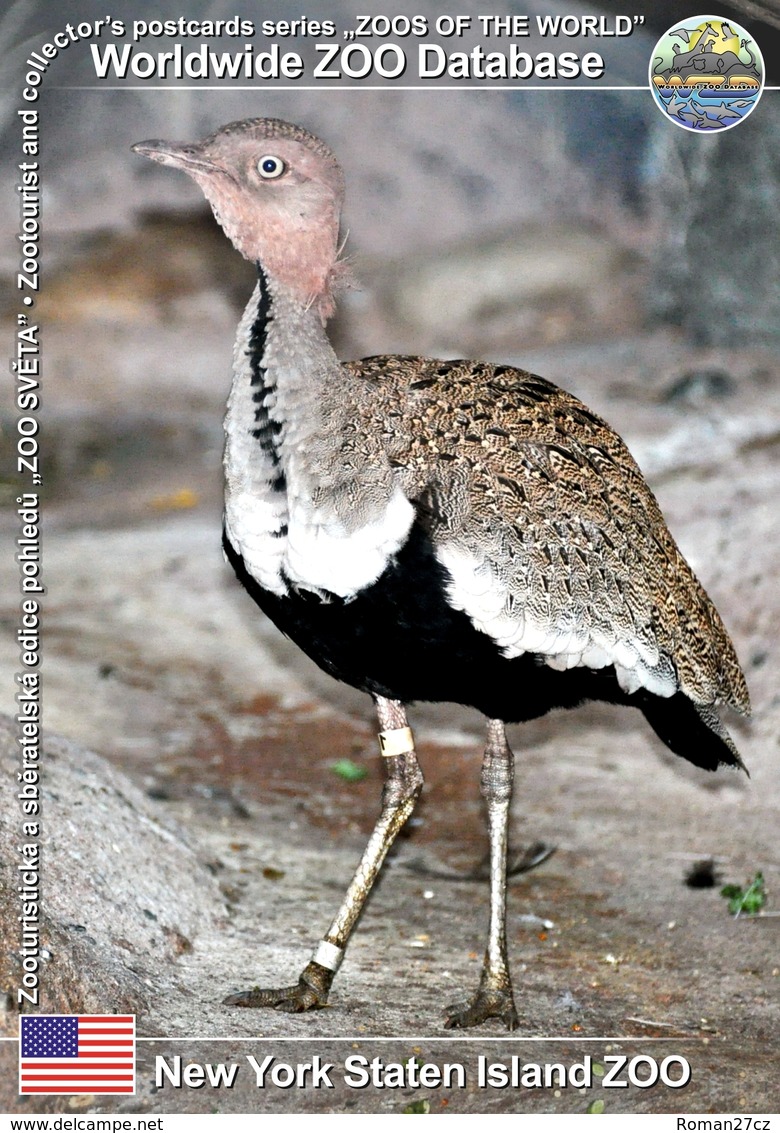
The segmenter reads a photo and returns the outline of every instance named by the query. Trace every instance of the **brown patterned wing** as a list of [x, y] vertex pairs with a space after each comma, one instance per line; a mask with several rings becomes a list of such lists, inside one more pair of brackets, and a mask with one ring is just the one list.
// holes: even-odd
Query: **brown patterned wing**
[[614, 666], [622, 687], [629, 693], [641, 687], [666, 697], [681, 689], [697, 704], [727, 703], [749, 712], [748, 691], [732, 645], [716, 609], [677, 548], [654, 497], [620, 436], [576, 398], [541, 378], [515, 368], [474, 362], [382, 356], [346, 365], [367, 381], [373, 393], [366, 399], [367, 427], [381, 437], [384, 450], [406, 491], [429, 526], [440, 559], [451, 575], [449, 599], [495, 640], [506, 656], [534, 652], [554, 668]]

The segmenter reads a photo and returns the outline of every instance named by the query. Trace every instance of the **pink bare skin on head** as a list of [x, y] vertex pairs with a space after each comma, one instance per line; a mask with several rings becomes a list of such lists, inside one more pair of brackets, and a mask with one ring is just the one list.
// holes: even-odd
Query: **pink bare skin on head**
[[263, 264], [265, 270], [296, 297], [318, 309], [324, 321], [334, 313], [333, 284], [342, 273], [336, 266], [339, 246], [339, 219], [344, 193], [343, 173], [333, 154], [319, 139], [302, 129], [274, 119], [257, 119], [227, 125], [198, 143], [184, 143], [152, 140], [136, 144], [132, 149], [156, 162], [181, 169], [197, 182], [230, 240], [246, 259]]

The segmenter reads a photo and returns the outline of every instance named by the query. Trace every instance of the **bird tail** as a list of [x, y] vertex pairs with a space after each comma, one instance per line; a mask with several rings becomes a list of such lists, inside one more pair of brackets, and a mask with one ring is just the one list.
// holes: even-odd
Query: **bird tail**
[[674, 752], [701, 768], [714, 771], [721, 765], [738, 767], [749, 774], [731, 737], [719, 717], [713, 705], [697, 705], [681, 691], [669, 698], [662, 698], [648, 694], [641, 699], [638, 705], [650, 725], [662, 741]]

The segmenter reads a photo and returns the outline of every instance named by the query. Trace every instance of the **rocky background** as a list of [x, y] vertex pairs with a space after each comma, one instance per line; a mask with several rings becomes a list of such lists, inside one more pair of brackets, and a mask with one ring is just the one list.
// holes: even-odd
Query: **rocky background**
[[[312, 92], [273, 89], [239, 93], [52, 91], [45, 102], [45, 287], [34, 309], [44, 330], [45, 540], [46, 893], [44, 1011], [136, 1011], [142, 1036], [138, 1098], [17, 1099], [14, 1092], [16, 1044], [2, 1043], [5, 1110], [246, 1111], [300, 1109], [394, 1111], [425, 1103], [435, 1112], [584, 1111], [595, 1100], [616, 1111], [767, 1111], [776, 1071], [780, 911], [778, 701], [778, 250], [780, 119], [775, 91], [739, 129], [702, 140], [663, 121], [645, 93]], [[377, 811], [381, 785], [370, 703], [324, 676], [266, 623], [226, 570], [219, 553], [221, 420], [234, 327], [252, 284], [252, 270], [228, 246], [189, 180], [130, 155], [129, 144], [147, 137], [197, 137], [227, 120], [262, 113], [299, 121], [328, 139], [346, 167], [350, 253], [361, 288], [346, 294], [332, 331], [344, 358], [390, 350], [515, 361], [566, 386], [621, 431], [650, 481], [679, 543], [721, 610], [746, 669], [755, 717], [727, 721], [753, 777], [702, 774], [666, 753], [634, 712], [594, 705], [513, 731], [518, 773], [512, 840], [557, 847], [553, 857], [511, 885], [509, 933], [524, 1043], [516, 1045], [488, 1025], [471, 1045], [441, 1030], [442, 1009], [477, 979], [488, 888], [472, 875], [486, 848], [478, 791], [481, 721], [463, 709], [421, 706], [412, 712], [429, 786], [364, 917], [326, 1011], [298, 1018], [222, 1008], [224, 993], [252, 981], [292, 981], [330, 918]], [[298, 1061], [317, 1051], [333, 1062], [352, 1052], [473, 1063], [477, 1053], [549, 1061], [551, 1052], [532, 1038], [565, 1037], [555, 1056], [567, 1062], [610, 1047], [582, 1041], [611, 1035], [613, 1051], [684, 1053], [695, 1071], [687, 1090], [353, 1091], [256, 1092], [249, 1077], [232, 1091], [153, 1091], [153, 1054], [224, 1062], [256, 1048]], [[15, 737], [10, 721], [0, 733], [4, 781], [0, 865], [8, 901], [0, 919], [0, 972], [9, 997], [4, 1033], [18, 1034], [12, 996], [17, 983]], [[2, 558], [4, 710], [12, 717], [18, 602], [16, 565]], [[731, 918], [719, 885], [750, 881], [761, 870], [767, 885], [765, 916]], [[2, 18], [15, 60], [50, 21], [17, 3]], [[629, 70], [671, 22], [658, 4], [657, 25], [625, 46]], [[14, 541], [16, 482], [6, 481], [4, 531]], [[770, 11], [753, 3], [758, 41], [777, 34]], [[346, 756], [366, 775], [350, 782], [333, 769]], [[7, 156], [15, 144], [13, 105], [4, 103]], [[12, 193], [0, 205], [10, 234], [18, 224]]]

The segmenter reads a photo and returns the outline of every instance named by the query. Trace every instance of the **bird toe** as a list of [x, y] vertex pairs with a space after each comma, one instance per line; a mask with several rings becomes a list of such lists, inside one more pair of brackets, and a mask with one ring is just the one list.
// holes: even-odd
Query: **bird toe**
[[448, 1007], [444, 1025], [446, 1029], [462, 1029], [477, 1026], [492, 1018], [500, 1018], [511, 1032], [519, 1027], [519, 1018], [511, 990], [501, 989], [480, 989], [471, 999]]
[[274, 989], [255, 986], [249, 989], [231, 994], [223, 1000], [223, 1005], [247, 1008], [273, 1008], [280, 1011], [295, 1013], [327, 1005], [327, 998], [333, 973], [313, 962], [309, 963], [296, 984]]

